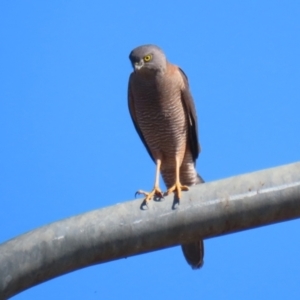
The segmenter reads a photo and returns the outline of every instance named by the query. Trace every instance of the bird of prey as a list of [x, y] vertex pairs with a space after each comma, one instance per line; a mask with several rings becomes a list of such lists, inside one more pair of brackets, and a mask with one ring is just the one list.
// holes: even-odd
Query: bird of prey
[[[161, 48], [154, 45], [142, 45], [132, 50], [129, 56], [134, 71], [129, 76], [128, 97], [128, 104], [131, 117], [135, 128], [139, 136], [156, 166], [156, 171], [153, 191], [147, 192], [140, 190], [136, 193], [145, 195], [145, 203], [154, 197], [164, 197], [159, 185], [159, 175], [161, 174], [167, 188], [166, 195], [175, 192], [178, 201], [181, 197], [181, 192], [187, 190], [189, 186], [202, 183], [203, 179], [196, 173], [195, 163], [200, 151], [198, 139], [197, 117], [194, 102], [189, 87], [187, 76], [179, 67], [170, 63]], [[204, 248], [202, 240], [181, 245], [186, 261], [195, 269], [200, 268], [203, 264]]]

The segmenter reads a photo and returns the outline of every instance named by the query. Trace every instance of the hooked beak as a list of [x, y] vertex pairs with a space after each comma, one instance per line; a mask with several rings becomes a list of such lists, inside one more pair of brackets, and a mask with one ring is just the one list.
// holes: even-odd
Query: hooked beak
[[138, 61], [140, 62], [135, 62], [133, 66], [135, 71], [137, 71], [141, 69], [144, 65], [144, 61], [142, 60]]

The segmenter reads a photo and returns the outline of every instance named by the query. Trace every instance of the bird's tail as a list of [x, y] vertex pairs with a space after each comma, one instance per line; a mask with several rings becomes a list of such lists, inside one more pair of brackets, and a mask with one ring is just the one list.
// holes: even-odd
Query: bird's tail
[[205, 182], [202, 177], [198, 174], [197, 175], [197, 183], [196, 184], [204, 183]]
[[[198, 269], [202, 267], [204, 263], [204, 244], [203, 240], [197, 240], [195, 241], [189, 242], [181, 245], [184, 256], [189, 265], [194, 269]], [[204, 183], [204, 181], [201, 176], [197, 173], [197, 182], [196, 184]]]
[[189, 265], [194, 269], [198, 269], [202, 267], [204, 263], [204, 245], [203, 240], [197, 240], [197, 241], [186, 243], [181, 245], [184, 256]]

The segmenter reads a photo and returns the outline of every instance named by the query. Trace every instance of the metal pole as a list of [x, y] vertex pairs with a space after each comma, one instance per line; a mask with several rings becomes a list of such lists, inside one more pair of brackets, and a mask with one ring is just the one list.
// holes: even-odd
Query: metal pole
[[123, 203], [110, 207], [93, 211], [44, 226], [8, 241], [0, 246], [0, 299], [6, 299], [28, 288], [60, 275], [88, 266], [176, 245], [201, 238], [209, 238], [242, 230], [300, 217], [300, 163], [292, 164], [225, 179], [196, 186], [184, 193], [179, 206], [174, 209], [173, 196], [168, 196], [162, 202], [151, 201], [147, 210], [141, 209], [141, 199]]

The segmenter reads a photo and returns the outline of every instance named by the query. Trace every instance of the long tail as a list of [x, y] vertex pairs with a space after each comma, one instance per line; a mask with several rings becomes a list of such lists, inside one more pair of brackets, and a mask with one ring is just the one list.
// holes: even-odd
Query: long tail
[[181, 245], [184, 256], [189, 265], [194, 269], [198, 269], [202, 267], [204, 263], [204, 245], [203, 240], [197, 240], [197, 241]]
[[[194, 269], [198, 269], [202, 267], [204, 263], [204, 244], [203, 240], [197, 240], [192, 242], [186, 243], [181, 245], [184, 256], [189, 265]], [[197, 174], [197, 179], [199, 180], [196, 184], [204, 183], [204, 181], [201, 176]]]

